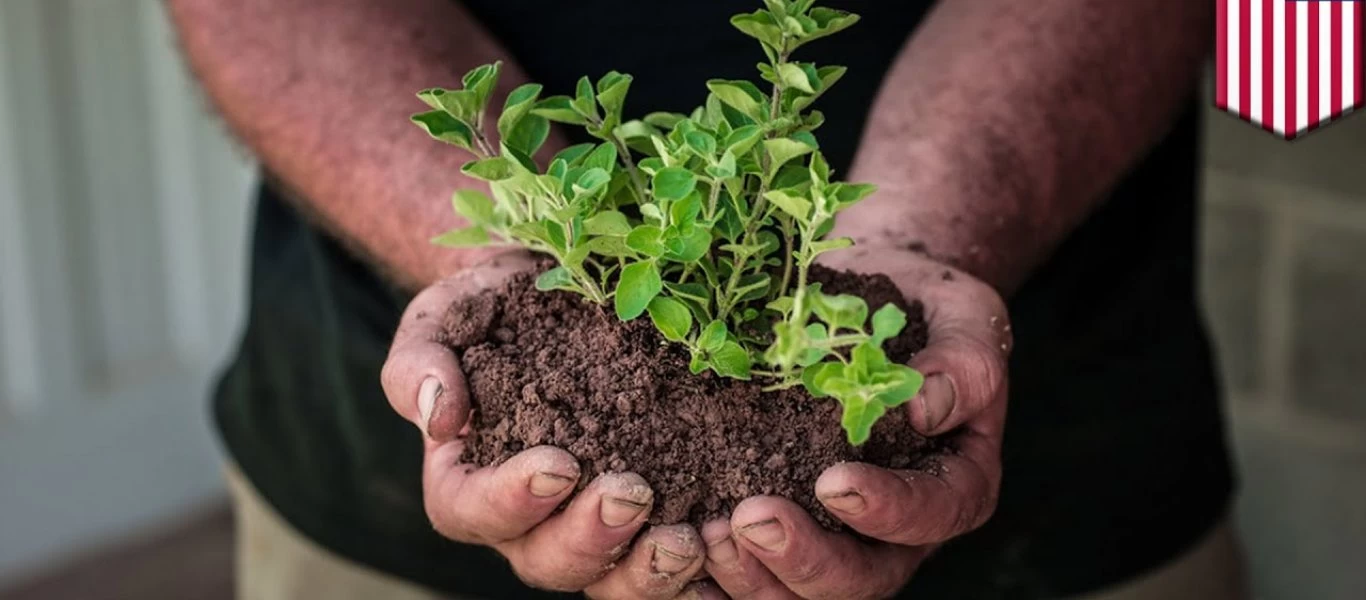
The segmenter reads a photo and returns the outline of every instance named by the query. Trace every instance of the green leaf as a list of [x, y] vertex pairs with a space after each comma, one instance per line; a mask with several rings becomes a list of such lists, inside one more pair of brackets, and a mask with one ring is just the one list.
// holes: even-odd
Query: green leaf
[[671, 223], [676, 226], [682, 227], [694, 224], [701, 211], [702, 200], [701, 196], [696, 190], [680, 200], [673, 202], [670, 206], [670, 215]]
[[663, 222], [663, 215], [658, 206], [654, 204], [642, 204], [638, 207], [643, 217], [651, 219], [657, 222]]
[[799, 90], [808, 94], [814, 94], [816, 90], [812, 86], [811, 82], [808, 78], [806, 71], [800, 66], [794, 63], [783, 63], [779, 65], [778, 74], [784, 86]]
[[575, 162], [583, 157], [595, 148], [595, 144], [589, 143], [585, 143], [567, 147], [553, 156], [552, 162], [556, 160], [564, 160], [569, 166], [581, 166]]
[[693, 131], [685, 134], [685, 141], [689, 148], [701, 156], [708, 159], [712, 158], [716, 152], [716, 141], [714, 137], [702, 131]]
[[573, 108], [572, 99], [567, 96], [560, 95], [548, 97], [537, 102], [531, 110], [531, 114], [539, 116], [554, 122], [584, 126], [589, 122]]
[[469, 127], [443, 111], [438, 110], [415, 115], [410, 119], [435, 139], [450, 144], [469, 150], [474, 151], [473, 134]]
[[884, 351], [880, 348], [868, 342], [857, 344], [850, 352], [849, 374], [856, 383], [864, 385], [872, 383], [875, 375], [886, 367], [890, 365]]
[[820, 186], [828, 183], [831, 175], [831, 169], [822, 152], [816, 151], [812, 156], [810, 163], [811, 182], [813, 186]]
[[520, 119], [509, 134], [503, 140], [504, 144], [528, 155], [533, 155], [538, 151], [548, 138], [550, 127], [549, 122], [546, 118], [535, 115], [526, 115]]
[[620, 320], [627, 321], [636, 318], [644, 313], [649, 304], [662, 291], [662, 282], [657, 263], [653, 260], [629, 264], [623, 268], [615, 293], [615, 311]]
[[633, 80], [632, 76], [611, 71], [599, 81], [597, 99], [604, 109], [610, 115], [621, 115], [626, 95]]
[[417, 97], [429, 106], [445, 112], [455, 119], [468, 123], [476, 122], [483, 109], [478, 94], [471, 90], [448, 90], [437, 88], [420, 91]]
[[578, 80], [576, 88], [576, 94], [571, 106], [578, 112], [590, 120], [596, 119], [598, 114], [598, 110], [595, 91], [591, 80], [585, 76]]
[[694, 227], [690, 233], [678, 238], [679, 246], [668, 254], [668, 258], [677, 262], [685, 263], [694, 263], [707, 254], [712, 241], [710, 230], [703, 227]]
[[477, 226], [468, 228], [451, 230], [432, 239], [431, 244], [452, 248], [461, 248], [482, 246], [487, 244], [491, 241], [486, 230], [482, 227]]
[[923, 386], [924, 380], [923, 374], [916, 370], [904, 365], [889, 364], [877, 375], [878, 387], [882, 389], [877, 393], [876, 400], [889, 408], [899, 406], [913, 398]]
[[831, 186], [835, 188], [832, 194], [840, 208], [846, 207], [858, 202], [871, 195], [877, 191], [877, 186], [872, 184], [857, 184], [842, 183]]
[[[756, 121], [762, 121], [765, 108], [762, 103], [762, 93], [757, 97], [751, 94], [748, 88], [754, 88], [753, 83], [719, 80], [712, 80], [707, 83], [708, 88], [720, 101], [733, 108], [742, 114]], [[753, 90], [757, 93], [757, 87]], [[747, 88], [744, 84], [749, 84]]]
[[623, 236], [628, 235], [631, 231], [631, 226], [627, 218], [623, 213], [616, 211], [602, 211], [585, 220], [584, 224], [586, 232], [590, 235]]
[[719, 320], [713, 320], [700, 333], [697, 341], [699, 348], [709, 353], [713, 353], [721, 349], [726, 342], [728, 333], [727, 328], [724, 322]]
[[729, 149], [722, 156], [720, 160], [714, 165], [707, 166], [705, 170], [708, 175], [716, 179], [728, 179], [734, 177], [737, 171], [737, 164], [735, 156]]
[[623, 257], [628, 258], [636, 256], [635, 252], [626, 245], [624, 237], [618, 236], [600, 236], [588, 240], [584, 246], [592, 252], [601, 256], [614, 257]]
[[452, 197], [453, 209], [472, 224], [483, 226], [492, 225], [495, 218], [495, 208], [491, 199], [480, 191], [467, 189], [455, 191]]
[[804, 42], [823, 38], [848, 28], [860, 20], [860, 16], [845, 11], [821, 7], [811, 9], [810, 16], [817, 26], [815, 31], [806, 35]]
[[864, 443], [869, 439], [873, 424], [885, 414], [885, 406], [880, 403], [871, 402], [864, 398], [857, 396], [842, 399], [843, 411], [841, 423], [847, 434], [847, 440], [851, 445], [858, 446]]
[[558, 266], [542, 273], [536, 280], [535, 285], [536, 289], [540, 291], [563, 290], [577, 291], [579, 288], [572, 275], [569, 270], [562, 266]]
[[696, 375], [701, 373], [707, 369], [707, 364], [704, 357], [699, 353], [693, 351], [689, 365], [689, 369], [692, 374]]
[[907, 315], [895, 305], [888, 303], [872, 315], [872, 325], [873, 329], [872, 342], [879, 345], [886, 340], [894, 338], [903, 330], [907, 323]]
[[868, 310], [866, 302], [860, 297], [846, 294], [836, 295], [827, 295], [820, 293], [809, 294], [811, 306], [816, 315], [829, 326], [832, 333], [838, 329], [845, 329], [861, 331], [867, 318]]
[[501, 138], [507, 140], [512, 134], [515, 127], [530, 111], [534, 107], [536, 99], [543, 88], [540, 84], [528, 83], [520, 86], [513, 90], [507, 97], [503, 111], [498, 120], [497, 129]]
[[765, 150], [770, 157], [769, 175], [774, 174], [785, 163], [800, 156], [813, 152], [815, 148], [802, 141], [790, 138], [777, 138], [764, 141]]
[[691, 312], [682, 302], [663, 296], [657, 296], [649, 304], [647, 309], [652, 320], [656, 327], [668, 340], [676, 342], [684, 341], [691, 329], [693, 321]]
[[707, 287], [699, 283], [677, 283], [666, 281], [664, 285], [669, 290], [671, 294], [679, 298], [690, 300], [696, 302], [700, 305], [709, 306], [711, 299], [711, 293]]
[[785, 316], [793, 309], [794, 299], [790, 296], [782, 296], [767, 303], [766, 308], [780, 313]]
[[731, 24], [740, 31], [762, 42], [772, 48], [781, 50], [783, 45], [783, 32], [768, 12], [760, 10], [753, 13], [737, 15], [731, 18]]
[[817, 254], [850, 247], [854, 245], [853, 239], [846, 237], [823, 240], [819, 240], [811, 243], [811, 251]]
[[655, 174], [652, 184], [653, 193], [655, 198], [665, 200], [678, 200], [684, 198], [693, 191], [696, 185], [696, 176], [690, 171], [681, 167], [666, 167]]
[[806, 390], [815, 398], [823, 398], [829, 395], [825, 387], [826, 383], [832, 379], [841, 376], [843, 369], [843, 365], [837, 362], [828, 362], [814, 365], [804, 368], [802, 374], [802, 381]]
[[766, 296], [771, 283], [771, 276], [766, 273], [749, 274], [741, 278], [741, 282], [736, 289], [736, 294], [741, 302], [758, 299]]
[[720, 375], [737, 379], [748, 380], [752, 366], [752, 361], [747, 351], [737, 343], [732, 341], [727, 341], [718, 349], [710, 353], [709, 362], [714, 371]]
[[771, 203], [800, 222], [805, 223], [809, 218], [812, 206], [810, 201], [795, 194], [790, 190], [771, 190], [763, 196]]
[[539, 172], [535, 161], [528, 155], [519, 149], [502, 143], [502, 153], [505, 157], [510, 158], [509, 165], [514, 169], [514, 173], [519, 169], [524, 174], [536, 175]]
[[589, 168], [597, 167], [605, 170], [609, 172], [616, 168], [618, 154], [615, 145], [608, 143], [604, 143], [599, 145], [584, 159], [583, 166]]
[[513, 176], [512, 166], [506, 158], [500, 157], [494, 157], [465, 164], [461, 169], [464, 174], [474, 178], [489, 182], [502, 181]]
[[554, 248], [562, 252], [566, 250], [568, 246], [568, 241], [565, 230], [563, 225], [555, 221], [548, 219], [542, 219], [541, 223], [547, 235], [547, 239]]
[[477, 102], [478, 109], [481, 113], [487, 105], [491, 95], [499, 80], [501, 71], [501, 60], [496, 62], [479, 66], [466, 73], [462, 79], [462, 85], [468, 90], [472, 92]]
[[651, 225], [641, 225], [634, 228], [626, 237], [626, 245], [632, 249], [652, 257], [658, 257], [669, 251], [662, 241], [663, 232], [659, 227]]
[[743, 155], [762, 139], [763, 135], [762, 129], [754, 125], [748, 125], [736, 129], [729, 134], [726, 139], [724, 144], [728, 150], [732, 152], [737, 156]]

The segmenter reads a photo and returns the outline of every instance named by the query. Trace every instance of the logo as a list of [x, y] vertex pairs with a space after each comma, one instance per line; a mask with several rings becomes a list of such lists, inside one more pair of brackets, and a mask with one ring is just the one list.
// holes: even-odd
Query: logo
[[1363, 2], [1355, 0], [1217, 0], [1216, 75], [1216, 104], [1220, 109], [1288, 140], [1341, 119], [1364, 104], [1361, 56]]

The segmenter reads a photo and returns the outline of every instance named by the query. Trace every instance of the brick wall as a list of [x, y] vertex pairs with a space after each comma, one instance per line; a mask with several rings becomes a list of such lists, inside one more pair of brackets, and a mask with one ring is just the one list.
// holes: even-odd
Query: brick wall
[[1249, 556], [1250, 572], [1259, 600], [1360, 600], [1366, 597], [1366, 115], [1357, 115], [1289, 144], [1228, 117], [1211, 111], [1208, 122], [1203, 245], [1203, 298], [1224, 372], [1231, 429], [1243, 481], [1237, 514]]

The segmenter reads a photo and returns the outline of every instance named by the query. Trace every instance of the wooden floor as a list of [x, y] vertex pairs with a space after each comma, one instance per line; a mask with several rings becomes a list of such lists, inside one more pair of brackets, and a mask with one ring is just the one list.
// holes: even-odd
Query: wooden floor
[[233, 564], [233, 523], [230, 511], [225, 504], [207, 509], [184, 520], [138, 539], [99, 550], [52, 568], [0, 591], [0, 600], [231, 600], [233, 596], [232, 572]]

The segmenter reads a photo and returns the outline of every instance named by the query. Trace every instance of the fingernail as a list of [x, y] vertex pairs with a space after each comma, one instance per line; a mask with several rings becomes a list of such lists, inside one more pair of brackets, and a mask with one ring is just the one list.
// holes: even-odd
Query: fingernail
[[821, 499], [822, 503], [826, 506], [836, 511], [847, 514], [858, 514], [864, 511], [866, 507], [866, 501], [861, 495], [851, 489], [841, 493], [828, 496]]
[[532, 476], [529, 482], [529, 490], [533, 496], [544, 498], [558, 495], [564, 491], [574, 483], [574, 479], [566, 476], [553, 473], [543, 472], [538, 472]]
[[678, 573], [688, 568], [696, 558], [695, 556], [688, 556], [674, 552], [656, 543], [653, 550], [652, 570], [657, 573], [669, 575]]
[[604, 497], [601, 504], [600, 515], [602, 522], [610, 527], [619, 527], [632, 522], [647, 508], [648, 504], [622, 498], [610, 497]]
[[925, 414], [926, 426], [927, 433], [935, 431], [947, 418], [953, 411], [955, 404], [955, 392], [951, 382], [944, 374], [935, 374], [927, 378], [919, 394], [919, 401]]
[[422, 383], [420, 387], [418, 401], [420, 427], [425, 435], [429, 431], [430, 422], [436, 398], [440, 396], [443, 390], [443, 387], [439, 379], [435, 377], [428, 377]]
[[727, 535], [721, 536], [714, 540], [705, 540], [707, 544], [707, 556], [710, 561], [720, 564], [731, 564], [737, 559], [738, 553], [733, 540], [727, 531]]
[[785, 543], [786, 537], [785, 531], [778, 519], [770, 519], [751, 524], [740, 528], [738, 532], [752, 543], [768, 551], [779, 551]]

